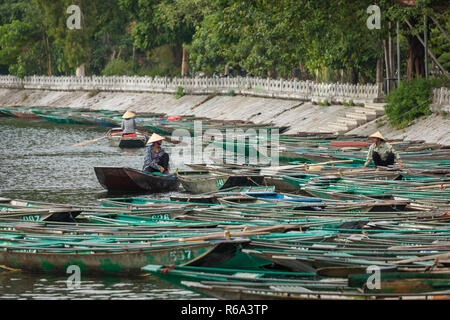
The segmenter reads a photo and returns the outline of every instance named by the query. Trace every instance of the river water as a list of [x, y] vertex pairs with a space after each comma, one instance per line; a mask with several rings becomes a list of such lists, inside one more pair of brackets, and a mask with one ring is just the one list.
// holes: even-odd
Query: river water
[[[118, 166], [142, 169], [145, 149], [123, 150], [117, 147], [111, 147], [107, 139], [81, 147], [73, 147], [76, 143], [94, 139], [105, 135], [108, 129], [103, 127], [53, 124], [45, 120], [30, 120], [0, 117], [0, 197], [58, 203], [89, 205], [99, 205], [98, 199], [108, 197], [108, 195], [98, 182], [93, 169], [96, 166]], [[65, 276], [38, 275], [19, 272], [0, 272], [0, 299], [157, 299], [161, 300], [202, 299], [200, 295], [174, 286], [150, 276], [130, 278], [82, 278], [80, 288], [68, 289]], [[171, 159], [171, 168], [184, 168], [181, 159]], [[168, 198], [168, 194], [156, 194], [154, 195], [138, 195], [142, 197]], [[170, 154], [170, 146], [163, 146]]]

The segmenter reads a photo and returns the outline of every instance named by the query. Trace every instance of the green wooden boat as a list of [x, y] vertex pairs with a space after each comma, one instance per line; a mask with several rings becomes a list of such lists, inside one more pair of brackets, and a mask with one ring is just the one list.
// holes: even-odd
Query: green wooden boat
[[147, 142], [148, 138], [147, 136], [141, 133], [137, 132], [135, 137], [122, 137], [122, 128], [112, 128], [107, 134], [110, 145], [115, 147], [126, 148], [141, 148], [145, 147]]
[[199, 292], [207, 296], [222, 300], [320, 300], [335, 300], [339, 301], [346, 300], [435, 300], [450, 299], [450, 294], [448, 290], [420, 293], [361, 293], [358, 289], [345, 291], [339, 290], [330, 291], [324, 290], [310, 290], [302, 285], [279, 285], [275, 284], [263, 285], [253, 285], [249, 282], [241, 283], [225, 283], [221, 281], [182, 281], [181, 284], [185, 287], [187, 287], [196, 292]]
[[185, 191], [195, 194], [216, 192], [220, 190], [243, 186], [258, 186], [263, 184], [264, 180], [264, 176], [254, 175], [234, 175], [216, 174], [204, 171], [197, 175], [190, 174], [188, 170], [187, 172], [178, 172], [177, 175]]
[[403, 273], [380, 273], [380, 284], [379, 288], [368, 288], [367, 284], [371, 274], [353, 274], [349, 276], [348, 281], [349, 286], [362, 289], [366, 292], [375, 293], [421, 293], [450, 290], [450, 273], [418, 273], [407, 272]]
[[124, 275], [132, 276], [142, 273], [141, 268], [149, 264], [168, 264], [204, 266], [213, 266], [221, 263], [234, 256], [237, 248], [244, 240], [231, 240], [229, 241], [203, 241], [192, 243], [171, 242], [152, 244], [145, 244], [130, 246], [115, 246], [101, 245], [95, 242], [75, 243], [70, 244], [66, 242], [38, 245], [0, 245], [0, 264], [9, 267], [29, 272], [65, 274], [69, 266], [78, 266], [82, 274], [87, 275], [93, 274]]
[[[299, 284], [307, 284], [319, 286], [321, 282], [315, 280], [319, 277], [314, 273], [303, 273], [276, 271], [260, 269], [241, 269], [210, 267], [199, 267], [170, 265], [156, 265], [150, 264], [141, 269], [148, 273], [172, 284], [180, 286], [182, 281], [218, 281], [231, 282], [250, 281], [254, 283], [260, 283]], [[340, 283], [336, 282], [334, 285], [330, 284], [330, 287], [344, 287], [348, 284], [345, 278]]]
[[84, 124], [84, 122], [82, 121], [78, 121], [69, 117], [68, 115], [61, 115], [51, 114], [53, 115], [47, 114], [39, 114], [38, 116], [43, 119], [48, 120], [48, 121], [60, 124]]

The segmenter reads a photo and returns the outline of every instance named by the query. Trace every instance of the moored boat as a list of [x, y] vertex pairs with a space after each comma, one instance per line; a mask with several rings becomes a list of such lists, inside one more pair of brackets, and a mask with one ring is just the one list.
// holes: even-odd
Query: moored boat
[[178, 189], [179, 185], [179, 181], [175, 174], [153, 174], [130, 168], [118, 167], [95, 167], [94, 169], [99, 182], [104, 188], [111, 192], [159, 192], [174, 191]]
[[0, 244], [0, 264], [12, 268], [20, 269], [27, 272], [65, 274], [70, 266], [78, 266], [82, 274], [123, 275], [133, 276], [142, 273], [141, 268], [150, 263], [205, 266], [213, 266], [221, 263], [233, 257], [237, 249], [245, 240], [222, 240], [200, 241], [193, 243], [180, 243], [176, 241], [158, 242], [154, 244], [148, 243], [135, 244], [94, 242], [89, 240], [75, 242], [55, 241], [50, 243], [20, 244]]
[[112, 128], [107, 134], [109, 142], [113, 146], [123, 148], [140, 148], [145, 147], [148, 137], [141, 133], [137, 132], [135, 136], [122, 136], [122, 132], [121, 128]]

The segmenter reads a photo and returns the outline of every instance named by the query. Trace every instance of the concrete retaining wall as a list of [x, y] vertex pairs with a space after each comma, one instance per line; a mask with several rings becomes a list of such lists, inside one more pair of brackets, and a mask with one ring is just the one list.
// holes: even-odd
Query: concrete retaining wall
[[0, 88], [57, 90], [70, 91], [88, 91], [137, 92], [165, 93], [174, 94], [181, 86], [186, 94], [195, 95], [226, 94], [232, 92], [239, 95], [274, 98], [315, 101], [325, 100], [342, 102], [352, 100], [356, 103], [365, 102], [371, 102], [378, 97], [378, 86], [370, 84], [315, 83], [311, 81], [305, 81], [278, 79], [252, 78], [248, 77], [224, 78], [177, 78], [112, 76], [108, 77], [103, 76], [79, 77], [70, 76], [66, 77], [31, 76], [22, 79], [10, 75], [0, 76]]

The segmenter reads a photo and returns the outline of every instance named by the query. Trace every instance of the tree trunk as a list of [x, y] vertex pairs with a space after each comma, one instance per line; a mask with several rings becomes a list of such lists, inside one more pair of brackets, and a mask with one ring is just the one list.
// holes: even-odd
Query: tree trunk
[[376, 80], [378, 92], [377, 99], [382, 99], [384, 95], [383, 92], [383, 60], [381, 55], [377, 60], [376, 71]]
[[133, 72], [136, 72], [136, 48], [133, 44], [132, 51], [132, 66]]
[[309, 71], [306, 67], [302, 62], [299, 62], [299, 67], [301, 76], [301, 80], [309, 80]]
[[391, 91], [392, 87], [392, 71], [391, 66], [392, 68], [391, 60], [390, 49], [389, 40], [383, 40], [384, 48], [385, 71], [386, 83], [386, 92], [388, 93]]
[[187, 62], [188, 56], [187, 51], [185, 47], [183, 45], [182, 50], [182, 57], [181, 72], [181, 76], [186, 76], [188, 71], [188, 60]]
[[277, 63], [275, 62], [272, 67], [272, 69], [268, 71], [268, 77], [274, 79], [277, 77], [277, 72], [276, 67]]
[[407, 73], [406, 75], [408, 81], [415, 77], [425, 77], [424, 52], [424, 48], [420, 41], [415, 36], [409, 35], [407, 37], [408, 45], [407, 68]]
[[85, 69], [86, 65], [84, 62], [83, 64], [78, 67], [77, 66], [76, 73], [76, 77], [84, 77], [85, 75]]
[[45, 39], [47, 51], [47, 66], [48, 76], [52, 76], [51, 56], [50, 51], [50, 47], [48, 38], [45, 34]]
[[350, 82], [353, 84], [357, 84], [359, 80], [359, 74], [358, 70], [355, 70], [357, 69], [352, 67], [350, 70]]
[[183, 51], [183, 47], [182, 43], [178, 43], [180, 44], [175, 45], [172, 50], [174, 59], [174, 65], [177, 67], [181, 67], [182, 65]]
[[391, 36], [391, 28], [392, 26], [390, 21], [389, 23], [389, 31], [388, 48], [389, 66], [389, 71], [390, 71], [389, 75], [389, 79], [393, 79], [394, 77], [395, 70], [394, 59], [394, 51], [393, 40]]

